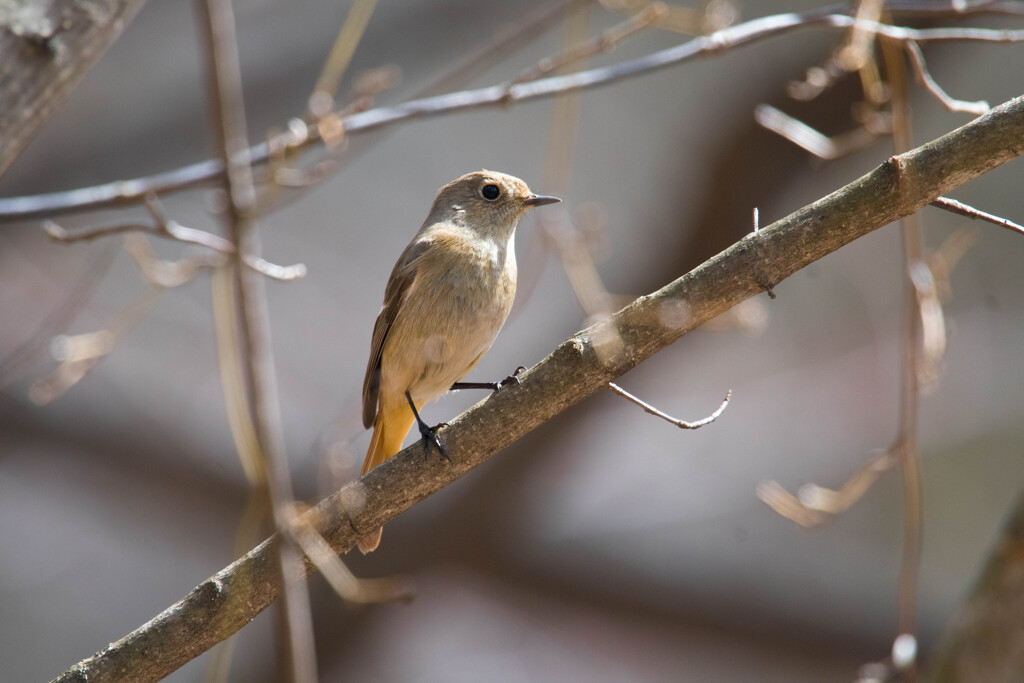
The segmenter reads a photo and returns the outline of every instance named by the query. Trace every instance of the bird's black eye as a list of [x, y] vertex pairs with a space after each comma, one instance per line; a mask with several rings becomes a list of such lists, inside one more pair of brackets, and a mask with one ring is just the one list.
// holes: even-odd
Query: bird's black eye
[[491, 201], [496, 200], [500, 195], [500, 190], [498, 186], [494, 184], [488, 184], [482, 187], [481, 192], [482, 197]]

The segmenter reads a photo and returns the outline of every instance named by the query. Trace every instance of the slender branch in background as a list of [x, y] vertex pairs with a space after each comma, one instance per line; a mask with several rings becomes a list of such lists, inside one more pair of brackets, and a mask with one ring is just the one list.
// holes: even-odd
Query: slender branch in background
[[98, 331], [73, 335], [61, 335], [54, 337], [50, 344], [51, 352], [59, 364], [51, 374], [33, 382], [28, 391], [29, 400], [38, 405], [46, 405], [58, 399], [79, 382], [104, 359], [129, 332], [149, 313], [159, 300], [163, 290], [156, 287], [149, 287], [116, 313]]
[[937, 83], [933, 78], [927, 68], [923, 54], [917, 42], [910, 40], [905, 42], [905, 48], [910, 58], [917, 80], [945, 106], [950, 112], [964, 113], [977, 116], [986, 113], [990, 108], [988, 102], [983, 100], [977, 101], [968, 101], [960, 100], [950, 97]]
[[319, 118], [327, 115], [335, 105], [335, 98], [337, 90], [374, 11], [377, 0], [355, 0], [318, 77], [309, 101], [309, 110], [314, 117]]
[[[588, 322], [592, 322], [609, 314], [614, 310], [615, 302], [602, 283], [582, 226], [576, 224], [592, 218], [588, 227], [591, 235], [603, 229], [603, 222], [597, 221], [597, 212], [581, 210], [575, 223], [564, 208], [538, 217], [538, 230], [534, 232], [526, 248], [521, 269], [519, 291], [512, 315], [517, 315], [529, 300], [543, 272], [550, 246], [554, 247]], [[570, 64], [610, 50], [625, 39], [650, 26], [666, 12], [663, 3], [653, 3], [628, 20], [589, 40], [585, 40], [589, 23], [586, 5], [571, 15], [566, 24], [562, 52], [541, 62], [524, 72], [507, 86], [529, 82]], [[573, 91], [557, 95], [549, 131], [543, 181], [544, 192], [563, 194], [569, 187], [581, 108], [581, 92]]]
[[[256, 193], [249, 159], [240, 67], [238, 57], [233, 11], [230, 0], [198, 0], [202, 20], [198, 22], [208, 59], [206, 72], [210, 82], [213, 123], [225, 170], [226, 222], [237, 250], [236, 259], [239, 264], [260, 259], [260, 240], [253, 210], [256, 203]], [[243, 359], [249, 394], [251, 415], [260, 451], [265, 459], [267, 491], [274, 523], [278, 530], [288, 529], [292, 523], [293, 491], [281, 420], [264, 279], [248, 268], [236, 268]], [[308, 585], [300, 580], [303, 574], [303, 557], [294, 543], [283, 543], [277, 549], [276, 558], [283, 587], [281, 633], [287, 676], [293, 683], [312, 683], [318, 680]]]
[[[534, 232], [531, 241], [541, 246], [544, 255], [538, 259], [524, 283], [524, 295], [519, 298], [517, 312], [530, 299], [552, 246], [565, 271], [575, 295], [587, 319], [591, 322], [608, 315], [614, 310], [594, 262], [566, 208], [559, 207], [552, 212], [537, 217], [538, 230]], [[581, 112], [582, 92], [574, 91], [558, 95], [555, 99], [548, 134], [543, 176], [544, 191], [563, 196], [570, 186]], [[590, 26], [589, 7], [583, 7], [565, 21], [562, 52], [549, 60], [553, 68], [586, 59], [593, 53], [597, 42], [585, 40]], [[651, 24], [647, 22], [628, 20], [629, 30], [613, 29], [620, 40], [634, 33], [632, 26], [642, 27]], [[543, 62], [525, 73], [518, 82], [525, 82], [537, 75], [549, 72]], [[530, 244], [527, 249], [528, 254], [536, 253]]]
[[831, 137], [826, 136], [805, 123], [768, 104], [758, 104], [754, 110], [754, 118], [756, 123], [766, 129], [779, 135], [817, 157], [826, 160], [834, 160], [869, 147], [879, 140], [880, 134], [863, 126], [858, 127], [848, 132]]
[[140, 232], [162, 238], [175, 240], [183, 243], [202, 246], [224, 254], [232, 254], [236, 252], [235, 245], [229, 240], [208, 232], [183, 226], [175, 221], [167, 220], [155, 192], [145, 194], [144, 204], [152, 219], [152, 223], [124, 223], [79, 229], [74, 231], [68, 231], [53, 221], [44, 221], [43, 229], [50, 238], [59, 242], [68, 243], [85, 240], [90, 240], [111, 235], [129, 232]]
[[[925, 259], [919, 213], [904, 217], [901, 230], [905, 271], [899, 425], [895, 443], [887, 450], [878, 454], [836, 491], [811, 484], [802, 486], [797, 497], [789, 494], [775, 481], [761, 482], [757, 488], [757, 496], [778, 513], [805, 527], [816, 526], [847, 509], [864, 495], [881, 474], [897, 464], [901, 465], [904, 477], [904, 543], [897, 598], [898, 626], [889, 661], [869, 664], [868, 669], [891, 667], [909, 680], [915, 680], [917, 647], [916, 620], [917, 585], [923, 539], [923, 488], [920, 457], [917, 447], [917, 427], [921, 390], [937, 381], [946, 347], [945, 323], [935, 278]], [[892, 102], [893, 137], [896, 154], [910, 150], [911, 132], [908, 85], [905, 63], [899, 41], [880, 33], [881, 50], [885, 61]]]
[[[896, 655], [896, 643], [909, 637], [917, 640], [917, 597], [923, 535], [923, 485], [917, 435], [921, 389], [926, 366], [932, 374], [937, 375], [941, 357], [932, 354], [937, 346], [936, 332], [942, 337], [941, 350], [945, 349], [945, 331], [940, 319], [938, 331], [931, 316], [937, 307], [941, 316], [941, 308], [934, 297], [935, 307], [924, 306], [919, 272], [928, 268], [924, 260], [923, 233], [919, 213], [915, 213], [903, 218], [900, 228], [904, 266], [904, 291], [899, 426], [896, 443], [892, 449], [901, 466], [903, 475], [904, 531], [903, 548], [897, 595], [897, 632], [892, 655], [894, 666], [910, 681], [916, 680], [917, 670], [916, 658], [901, 662]], [[892, 100], [894, 151], [898, 155], [912, 148], [911, 119], [909, 100], [909, 86], [903, 52], [893, 40], [882, 40], [881, 44]]]
[[286, 282], [305, 277], [308, 272], [307, 267], [302, 263], [293, 264], [286, 266], [275, 264], [252, 254], [241, 254], [241, 261], [243, 265], [255, 272], [276, 280]]
[[886, 9], [895, 14], [913, 16], [937, 17], [950, 15], [951, 11], [955, 15], [966, 16], [980, 14], [996, 14], [1012, 16], [1024, 16], [1024, 4], [1019, 0], [952, 0], [948, 3], [942, 4], [928, 0], [887, 0]]
[[72, 321], [83, 308], [112, 266], [118, 251], [112, 242], [93, 262], [84, 269], [81, 275], [68, 290], [69, 293], [63, 301], [46, 315], [25, 341], [0, 360], [0, 390], [20, 379], [22, 370], [43, 354], [58, 331], [67, 329]]
[[564, 15], [575, 7], [586, 4], [593, 0], [555, 0], [543, 4], [528, 14], [518, 23], [504, 29], [490, 40], [464, 57], [451, 71], [430, 82], [419, 90], [413, 100], [436, 95], [460, 86], [492, 68], [504, 59], [517, 51], [527, 42], [538, 39], [549, 29], [557, 25]]
[[138, 234], [124, 234], [122, 238], [122, 245], [148, 286], [129, 303], [108, 319], [98, 331], [71, 335], [58, 335], [50, 340], [50, 352], [59, 365], [51, 374], [32, 383], [28, 393], [30, 400], [39, 405], [46, 405], [58, 399], [79, 382], [117, 347], [119, 342], [133, 330], [157, 304], [165, 290], [180, 286], [192, 280], [198, 273], [223, 265], [225, 256], [203, 252], [189, 255], [177, 261], [166, 261], [158, 258], [146, 238]]
[[201, 271], [215, 269], [224, 265], [228, 261], [223, 254], [201, 251], [195, 251], [176, 261], [163, 260], [159, 258], [147, 238], [142, 235], [129, 233], [122, 236], [122, 248], [129, 256], [140, 274], [150, 286], [162, 289], [168, 289], [180, 286], [190, 281]]
[[841, 68], [849, 72], [858, 71], [862, 69], [873, 60], [874, 47], [876, 35], [873, 25], [877, 25], [881, 17], [885, 4], [884, 0], [859, 0], [855, 14], [855, 22], [851, 29], [849, 36], [843, 45], [836, 53], [836, 59]]
[[609, 382], [607, 386], [613, 392], [640, 407], [646, 412], [656, 416], [682, 429], [694, 430], [713, 422], [722, 414], [727, 407], [731, 398], [732, 390], [727, 391], [725, 398], [719, 407], [707, 417], [692, 422], [674, 418], [623, 389], [613, 382]]
[[1008, 219], [993, 215], [974, 208], [968, 205], [953, 199], [944, 197], [940, 197], [931, 203], [931, 205], [971, 219], [986, 221], [1015, 232], [1024, 234], [1024, 226], [1016, 223]]
[[[233, 242], [217, 235], [204, 231], [187, 227], [166, 218], [155, 194], [151, 193], [146, 195], [145, 204], [152, 218], [153, 223], [121, 223], [69, 231], [53, 221], [45, 220], [42, 226], [48, 237], [58, 242], [69, 243], [127, 233], [141, 233], [207, 248], [224, 255], [235, 255], [237, 251]], [[268, 277], [282, 281], [289, 281], [303, 277], [307, 274], [306, 266], [300, 263], [287, 266], [277, 265], [263, 259], [247, 254], [242, 256], [242, 262], [249, 268]]]
[[[251, 489], [250, 498], [253, 507], [258, 496], [262, 500], [268, 499], [266, 460], [261, 450], [249, 406], [247, 385], [243, 368], [243, 346], [240, 336], [237, 300], [237, 280], [234, 267], [223, 267], [214, 271], [211, 280], [211, 297], [219, 375], [229, 427], [235, 449]], [[249, 516], [243, 516], [243, 522], [248, 520]]]
[[[759, 482], [756, 491], [757, 497], [780, 515], [806, 528], [814, 528], [845, 512], [862, 498], [880, 476], [898, 464], [895, 451], [891, 448], [874, 452], [866, 464], [847, 479], [839, 489], [827, 488], [811, 482], [800, 485], [794, 496], [776, 482], [769, 480]], [[941, 301], [949, 297], [949, 275], [955, 265], [975, 242], [974, 231], [962, 228], [952, 234], [928, 258], [928, 268], [932, 273], [937, 295]], [[753, 303], [753, 299], [743, 303]]]
[[[570, 91], [602, 86], [700, 58], [719, 55], [736, 48], [796, 30], [819, 26], [848, 29], [856, 23], [851, 17], [834, 13], [835, 7], [769, 16], [735, 25], [646, 56], [605, 67], [515, 85], [510, 88], [501, 84], [484, 88], [413, 100], [395, 106], [378, 108], [344, 117], [342, 123], [346, 135], [374, 130], [414, 119], [488, 107], [501, 107]], [[20, 197], [0, 199], [0, 222], [50, 216], [62, 213], [136, 204], [150, 191], [164, 194], [205, 186], [222, 177], [224, 166], [219, 160], [208, 160], [164, 173], [67, 191]], [[928, 29], [914, 30], [878, 24], [872, 27], [877, 33], [901, 40], [966, 40], [1008, 42], [1024, 40], [1024, 31], [1004, 31], [984, 29]], [[265, 143], [249, 149], [248, 158], [252, 164], [266, 164], [270, 158], [269, 146]], [[321, 141], [314, 130], [307, 139], [296, 145], [295, 150], [306, 149]], [[957, 16], [951, 8], [947, 14]]]
[[[910, 214], [956, 188], [1024, 153], [1024, 97], [1018, 97], [928, 144], [888, 160], [863, 177], [743, 239], [661, 290], [640, 298], [607, 319], [574, 335], [521, 377], [521, 386], [493, 394], [453, 421], [443, 434], [452, 465], [422, 458], [422, 447], [417, 443], [324, 500], [304, 516], [337, 553], [352, 547], [365, 530], [376, 528], [462, 476], [516, 440], [587, 397], [687, 333], [740, 302], [764, 291], [756, 270], [761, 269], [774, 283], [862, 236]], [[129, 679], [141, 683], [162, 678], [244, 626], [280, 596], [282, 587], [273, 559], [281, 541], [277, 534], [202, 584], [145, 625], [65, 672], [57, 680], [95, 683]], [[613, 328], [630, 352], [604, 357], [594, 343]], [[669, 325], [664, 322], [664, 305], [684, 302], [690, 314]], [[314, 569], [312, 562], [304, 564], [306, 573]]]
[[337, 595], [350, 602], [359, 603], [371, 603], [401, 601], [410, 601], [414, 595], [414, 586], [411, 578], [398, 576], [381, 579], [360, 579], [351, 572], [335, 551], [320, 534], [316, 527], [309, 518], [296, 516], [296, 522], [287, 532], [314, 564]]
[[[522, 257], [517, 295], [511, 316], [516, 317], [529, 301], [544, 271], [552, 245], [564, 268], [574, 292], [587, 317], [608, 315], [613, 309], [592, 258], [566, 209], [560, 208], [537, 217], [537, 229], [531, 235]], [[593, 39], [585, 40], [589, 27], [589, 5], [581, 5], [570, 11], [565, 22], [562, 52], [544, 59], [508, 84], [509, 88], [518, 83], [530, 82], [574, 62], [584, 61], [593, 55], [608, 51], [621, 41], [650, 25], [665, 9], [660, 3], [655, 3], [635, 16]], [[561, 195], [567, 192], [570, 182], [581, 107], [581, 92], [556, 95], [548, 133], [543, 178], [544, 192]]]
[[620, 42], [649, 27], [665, 14], [667, 9], [663, 2], [652, 2], [645, 9], [621, 23], [603, 32], [594, 38], [585, 42], [579, 38], [573, 39], [571, 32], [567, 32], [566, 41], [571, 47], [552, 57], [543, 59], [535, 66], [523, 72], [509, 83], [509, 88], [517, 84], [537, 80], [572, 63], [609, 52]]

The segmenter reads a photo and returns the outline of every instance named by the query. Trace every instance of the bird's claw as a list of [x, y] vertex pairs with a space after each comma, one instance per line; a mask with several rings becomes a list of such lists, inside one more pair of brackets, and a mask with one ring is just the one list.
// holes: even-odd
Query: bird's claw
[[431, 427], [420, 421], [419, 429], [423, 442], [424, 455], [429, 457], [430, 447], [432, 444], [438, 451], [450, 464], [452, 460], [438, 438], [437, 431], [442, 428], [448, 427], [449, 423], [443, 422]]
[[520, 375], [528, 369], [523, 366], [518, 366], [515, 371], [504, 379], [496, 383], [494, 391], [496, 392], [506, 385], [509, 384], [515, 383], [516, 386], [521, 386]]

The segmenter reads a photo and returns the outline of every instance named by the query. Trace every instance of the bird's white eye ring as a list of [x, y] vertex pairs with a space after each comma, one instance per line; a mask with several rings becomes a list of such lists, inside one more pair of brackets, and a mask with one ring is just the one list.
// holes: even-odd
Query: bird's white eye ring
[[482, 187], [480, 192], [482, 197], [487, 200], [492, 201], [496, 200], [500, 195], [500, 188], [495, 184], [487, 184]]

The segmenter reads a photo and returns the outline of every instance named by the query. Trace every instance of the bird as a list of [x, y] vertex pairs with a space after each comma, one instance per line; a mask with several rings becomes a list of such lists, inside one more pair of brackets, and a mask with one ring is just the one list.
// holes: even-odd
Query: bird
[[[419, 409], [451, 389], [487, 386], [496, 390], [503, 384], [459, 384], [489, 350], [506, 319], [514, 299], [517, 273], [513, 241], [517, 224], [529, 209], [561, 201], [558, 197], [534, 194], [523, 180], [506, 174], [484, 170], [461, 176], [440, 188], [424, 223], [398, 259], [386, 284], [383, 305], [376, 319], [362, 391], [362, 415], [364, 427], [373, 431], [361, 476], [399, 452], [412, 424], [418, 423], [426, 451], [431, 443], [447, 458], [433, 427], [428, 427], [419, 416]], [[357, 544], [364, 555], [374, 551], [380, 543], [382, 527], [362, 537]]]

